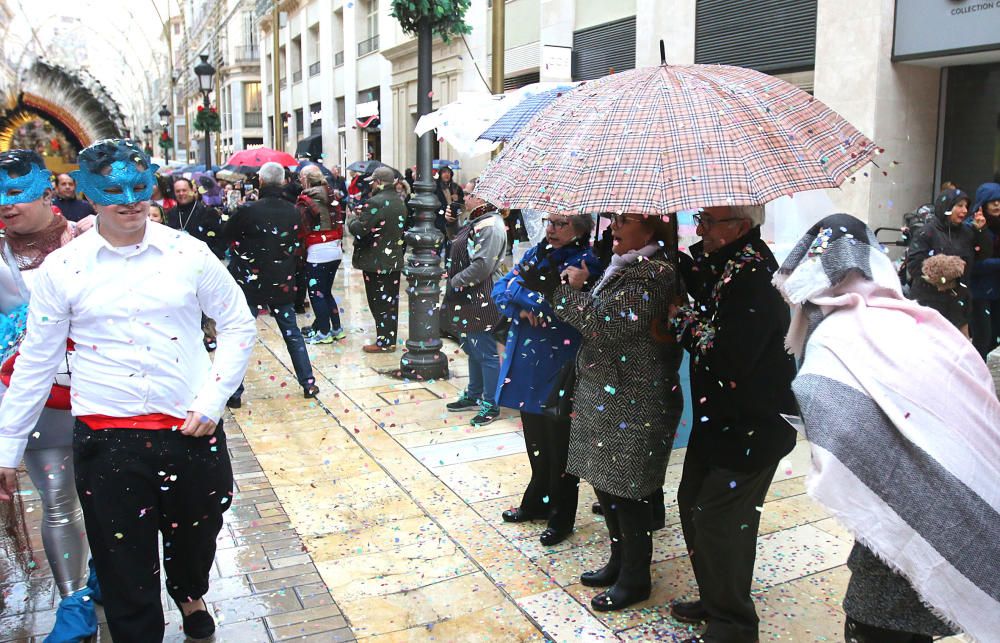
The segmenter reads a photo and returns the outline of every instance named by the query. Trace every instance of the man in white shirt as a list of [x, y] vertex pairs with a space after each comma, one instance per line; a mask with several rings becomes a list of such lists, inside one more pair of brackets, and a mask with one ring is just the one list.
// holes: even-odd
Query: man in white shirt
[[[0, 463], [0, 500], [10, 499], [16, 484], [16, 471], [29, 435], [48, 396], [51, 382], [64, 358], [67, 338], [75, 343], [71, 397], [75, 417], [74, 458], [76, 482], [111, 633], [116, 643], [160, 641], [164, 633], [157, 535], [163, 534], [167, 590], [182, 612], [185, 633], [192, 638], [208, 638], [216, 628], [202, 596], [207, 592], [218, 532], [232, 496], [232, 471], [220, 420], [225, 402], [242, 380], [256, 337], [255, 325], [242, 292], [207, 246], [183, 233], [146, 221], [156, 168], [131, 140], [104, 140], [82, 151], [74, 178], [98, 209], [98, 225], [69, 245], [52, 252], [37, 271], [21, 355], [0, 411], [0, 452], [17, 454]], [[202, 348], [201, 313], [217, 320], [218, 346], [213, 363]]]

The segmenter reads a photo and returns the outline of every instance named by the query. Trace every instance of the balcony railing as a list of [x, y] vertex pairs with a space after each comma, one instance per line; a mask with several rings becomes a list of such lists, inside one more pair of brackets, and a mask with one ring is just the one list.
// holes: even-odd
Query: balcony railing
[[292, 77], [293, 81], [293, 83], [297, 83], [301, 82], [302, 78], [302, 73], [301, 69], [299, 70], [293, 71]]
[[319, 61], [309, 64], [309, 76], [312, 77], [319, 75], [320, 71], [320, 63]]
[[257, 62], [260, 60], [259, 49], [258, 45], [247, 45], [243, 46], [235, 46], [234, 59], [236, 63]]
[[280, 90], [284, 90], [287, 86], [287, 78], [281, 78], [279, 82], [279, 88]]
[[334, 61], [335, 67], [343, 66], [344, 62], [344, 51], [340, 51], [335, 54]]
[[245, 112], [243, 116], [244, 124], [243, 122], [244, 127], [249, 128], [261, 127], [263, 122], [262, 112]]
[[358, 43], [358, 56], [360, 57], [368, 54], [377, 51], [379, 47], [379, 37], [376, 33], [376, 35], [368, 39]]

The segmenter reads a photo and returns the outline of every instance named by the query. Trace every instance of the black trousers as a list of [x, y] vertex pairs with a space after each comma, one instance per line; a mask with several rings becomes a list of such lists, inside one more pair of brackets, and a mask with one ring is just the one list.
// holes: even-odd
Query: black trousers
[[392, 346], [396, 344], [398, 325], [399, 291], [400, 286], [401, 272], [380, 273], [364, 271], [363, 275], [367, 300], [376, 325], [376, 344], [380, 346]]
[[602, 509], [611, 542], [610, 566], [620, 568], [615, 584], [623, 589], [644, 590], [651, 586], [651, 562], [653, 549], [651, 532], [652, 518], [652, 509], [648, 499], [638, 500], [616, 496], [594, 488]]
[[984, 359], [1000, 342], [1000, 301], [973, 300], [970, 328], [973, 344]]
[[95, 431], [77, 421], [74, 433], [74, 461], [76, 484], [83, 509], [89, 543], [102, 590], [108, 625], [115, 643], [145, 643], [161, 641], [164, 633], [158, 537], [162, 533], [167, 592], [175, 601], [186, 602], [205, 596], [216, 551], [216, 541], [232, 499], [233, 475], [221, 422], [213, 436], [193, 438], [171, 430], [108, 429]]
[[928, 635], [916, 634], [887, 629], [862, 623], [848, 617], [845, 622], [845, 631], [844, 635], [846, 643], [932, 643], [933, 637]]
[[778, 465], [752, 472], [738, 472], [709, 465], [689, 452], [686, 457], [678, 494], [678, 502], [683, 532], [698, 585], [701, 601], [709, 616], [703, 640], [712, 643], [749, 643], [757, 641], [759, 620], [750, 594], [755, 560], [760, 513], [756, 508], [762, 505]]
[[567, 532], [573, 528], [577, 509], [579, 478], [565, 472], [569, 445], [570, 419], [553, 418], [542, 414], [529, 413], [522, 411], [521, 416], [525, 441], [532, 473], [530, 481], [521, 500], [520, 509], [529, 514], [549, 516], [548, 526], [558, 531]]

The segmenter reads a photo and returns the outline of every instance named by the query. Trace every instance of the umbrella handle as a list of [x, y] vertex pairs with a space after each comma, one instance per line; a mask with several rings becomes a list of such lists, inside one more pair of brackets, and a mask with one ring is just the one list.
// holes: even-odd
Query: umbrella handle
[[663, 39], [660, 39], [659, 43], [659, 47], [661, 60], [661, 65], [666, 65], [667, 63], [666, 59], [665, 44]]

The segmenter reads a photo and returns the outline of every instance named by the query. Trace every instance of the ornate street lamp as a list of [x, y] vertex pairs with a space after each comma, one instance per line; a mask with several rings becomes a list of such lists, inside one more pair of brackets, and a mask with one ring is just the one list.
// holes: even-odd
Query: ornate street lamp
[[[171, 114], [165, 103], [158, 113], [160, 120], [160, 125], [162, 128], [164, 133], [166, 133], [168, 138], [172, 138], [170, 136], [168, 127], [169, 125]], [[170, 147], [163, 147], [165, 164], [169, 164], [169, 159]]]
[[152, 140], [151, 138], [152, 130], [147, 124], [142, 131], [145, 137], [147, 154], [152, 155]]
[[[194, 72], [198, 78], [199, 88], [203, 98], [203, 109], [208, 110], [210, 106], [209, 99], [209, 95], [213, 87], [213, 81], [216, 70], [208, 61], [208, 54], [200, 54], [201, 63], [194, 67]], [[204, 144], [204, 151], [205, 171], [209, 173], [211, 164], [210, 151], [210, 132], [207, 128], [204, 133], [205, 137]]]
[[[405, 343], [407, 350], [400, 363], [401, 377], [425, 380], [447, 378], [449, 374], [447, 358], [441, 350], [443, 345], [440, 336], [440, 291], [441, 260], [437, 249], [442, 246], [442, 234], [433, 224], [440, 205], [432, 178], [432, 145], [434, 133], [430, 131], [419, 137], [417, 151], [417, 179], [414, 185], [414, 195], [410, 202], [415, 211], [415, 224], [406, 234], [406, 241], [411, 249], [403, 271], [409, 282], [408, 292], [409, 310], [409, 334]], [[432, 112], [432, 56], [433, 38], [430, 18], [421, 18], [417, 24], [418, 46], [418, 117]]]

